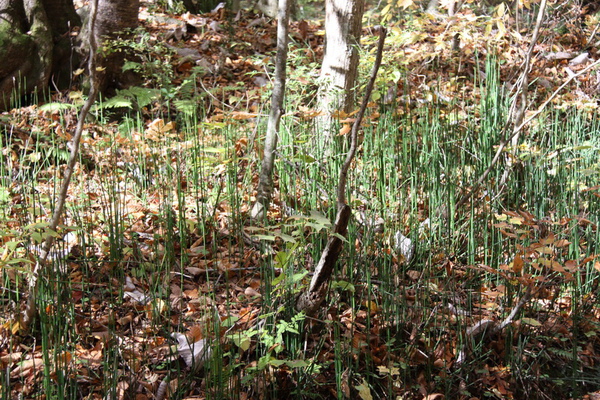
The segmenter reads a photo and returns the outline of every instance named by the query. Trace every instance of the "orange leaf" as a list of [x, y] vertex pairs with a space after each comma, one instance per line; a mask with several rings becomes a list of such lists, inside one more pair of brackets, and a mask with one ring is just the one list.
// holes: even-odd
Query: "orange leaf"
[[339, 134], [341, 136], [348, 134], [351, 130], [351, 128], [349, 124], [343, 124], [342, 128], [340, 129]]
[[571, 242], [565, 239], [559, 239], [561, 240], [557, 240], [554, 244], [554, 246], [558, 248], [565, 247], [571, 244]]
[[514, 260], [512, 264], [512, 269], [516, 274], [520, 274], [522, 270], [524, 263], [524, 262], [521, 256], [519, 255], [517, 255]]
[[234, 111], [232, 114], [232, 118], [235, 120], [244, 120], [256, 118], [258, 115], [258, 113], [253, 113], [237, 111]]

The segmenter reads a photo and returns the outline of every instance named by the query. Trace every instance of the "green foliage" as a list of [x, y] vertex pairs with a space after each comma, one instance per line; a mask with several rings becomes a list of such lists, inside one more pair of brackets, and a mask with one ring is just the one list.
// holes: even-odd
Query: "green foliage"
[[149, 105], [154, 101], [160, 99], [161, 92], [157, 89], [154, 89], [142, 87], [130, 87], [129, 89], [117, 90], [117, 94], [115, 96], [104, 101], [95, 107], [96, 111], [104, 109], [119, 108], [127, 108], [131, 109], [133, 108], [140, 109]]
[[174, 78], [174, 74], [173, 69], [169, 61], [173, 52], [164, 42], [154, 37], [144, 29], [140, 27], [134, 30], [131, 39], [118, 39], [104, 44], [108, 53], [115, 52], [123, 52], [128, 56], [122, 70], [127, 71], [131, 70], [137, 72], [142, 78], [148, 82], [147, 85], [151, 87], [161, 87], [170, 86]]

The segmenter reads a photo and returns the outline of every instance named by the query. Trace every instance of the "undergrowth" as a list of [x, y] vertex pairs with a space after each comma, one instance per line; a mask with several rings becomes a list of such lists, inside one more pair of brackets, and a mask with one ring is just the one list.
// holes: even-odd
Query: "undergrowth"
[[[576, 109], [549, 109], [536, 120], [516, 148], [509, 148], [481, 188], [472, 185], [489, 165], [503, 134], [510, 98], [498, 81], [496, 62], [492, 58], [480, 65], [488, 79], [476, 83], [483, 94], [478, 104], [431, 102], [414, 108], [399, 104], [372, 107], [348, 186], [354, 217], [326, 304], [314, 319], [294, 311], [294, 300], [306, 285], [324, 247], [334, 214], [336, 181], [347, 143], [341, 135], [330, 158], [314, 146], [311, 120], [288, 114], [283, 120], [277, 160], [275, 201], [265, 221], [254, 222], [247, 217], [254, 198], [265, 121], [258, 115], [223, 114], [198, 119], [193, 77], [172, 90], [188, 92], [191, 103], [172, 103], [180, 111], [174, 119], [171, 104], [154, 110], [153, 121], [130, 104], [110, 100], [96, 108], [98, 122], [88, 127], [76, 176], [69, 193], [69, 208], [58, 233], [45, 230], [60, 179], [73, 110], [27, 108], [14, 111], [2, 129], [3, 152], [0, 157], [0, 227], [4, 251], [0, 259], [2, 274], [2, 397], [55, 398], [152, 398], [164, 381], [173, 399], [201, 395], [207, 398], [419, 398], [439, 392], [449, 398], [576, 398], [598, 388], [597, 216], [598, 212], [598, 115], [594, 112]], [[22, 303], [28, 274], [46, 234], [60, 238], [52, 257], [53, 273], [43, 278], [38, 303], [40, 314], [31, 336], [19, 336], [12, 321]], [[212, 350], [200, 371], [193, 371], [178, 358], [172, 332], [189, 332]], [[467, 333], [479, 320], [503, 320], [530, 289], [533, 294], [511, 325], [490, 337]], [[417, 246], [410, 261], [395, 252], [394, 237], [399, 231]], [[103, 111], [117, 105], [127, 108], [119, 125], [103, 119]], [[18, 122], [24, 119], [41, 130], [40, 135], [20, 130]], [[457, 210], [458, 199], [471, 190], [471, 201]], [[141, 93], [119, 93], [130, 102]], [[509, 179], [502, 180], [510, 164]]]

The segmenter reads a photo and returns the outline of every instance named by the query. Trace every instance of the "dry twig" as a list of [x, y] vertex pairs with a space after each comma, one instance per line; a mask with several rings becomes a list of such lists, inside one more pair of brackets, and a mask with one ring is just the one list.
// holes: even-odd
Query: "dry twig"
[[[88, 97], [81, 110], [73, 139], [69, 146], [70, 150], [70, 156], [64, 174], [59, 194], [56, 200], [56, 206], [48, 229], [51, 233], [56, 231], [62, 216], [71, 179], [78, 158], [80, 142], [83, 130], [84, 123], [88, 113], [94, 103], [98, 93], [96, 63], [97, 57], [97, 45], [94, 35], [98, 4], [98, 0], [95, 0], [90, 3], [91, 8], [89, 21], [90, 27], [89, 43], [90, 47], [90, 54], [88, 62], [88, 66], [90, 77], [90, 90]], [[40, 279], [48, 269], [48, 259], [54, 240], [53, 234], [48, 234], [42, 248], [41, 253], [32, 271], [28, 285], [28, 296], [26, 305], [20, 316], [19, 323], [19, 328], [24, 331], [28, 331], [31, 323], [37, 311], [36, 307], [37, 293]]]

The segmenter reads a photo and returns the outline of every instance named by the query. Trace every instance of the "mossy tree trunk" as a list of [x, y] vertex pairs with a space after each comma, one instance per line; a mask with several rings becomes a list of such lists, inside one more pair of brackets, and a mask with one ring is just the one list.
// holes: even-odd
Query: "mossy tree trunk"
[[69, 30], [81, 24], [71, 1], [63, 0], [0, 0], [0, 57], [3, 61], [0, 65], [0, 108], [5, 109], [11, 105], [11, 101], [18, 100], [24, 95], [47, 87], [55, 67], [59, 63], [64, 64], [64, 60], [56, 60], [55, 48], [59, 45], [64, 45], [64, 41], [69, 39]]
[[[72, 0], [0, 0], [0, 83], [0, 109], [7, 109], [16, 104], [24, 96], [35, 92], [40, 93], [47, 89], [50, 83], [65, 87], [69, 86], [72, 71], [80, 66], [80, 60], [74, 50], [75, 36], [75, 28], [81, 26], [81, 21], [75, 10]], [[127, 30], [136, 27], [138, 23], [139, 0], [98, 0], [98, 30], [96, 38], [98, 43], [110, 43], [128, 35]], [[124, 59], [123, 52], [109, 51], [106, 46], [100, 56], [100, 65], [104, 72], [100, 79], [99, 88], [103, 90], [116, 84], [122, 76], [121, 70]]]

